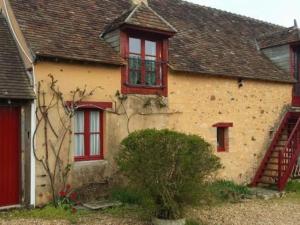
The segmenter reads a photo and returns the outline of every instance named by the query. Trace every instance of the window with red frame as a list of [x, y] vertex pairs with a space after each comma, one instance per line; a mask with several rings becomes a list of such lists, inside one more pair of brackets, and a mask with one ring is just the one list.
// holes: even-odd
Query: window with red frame
[[94, 160], [103, 159], [103, 112], [99, 110], [93, 109], [83, 109], [75, 111], [74, 122], [74, 153], [75, 161]]
[[233, 123], [226, 123], [222, 122], [224, 123], [217, 123], [212, 126], [217, 128], [217, 151], [220, 152], [225, 152], [229, 150], [229, 127], [232, 127], [233, 125]]
[[132, 37], [129, 37], [128, 60], [128, 78], [127, 82], [129, 85], [136, 86], [162, 87], [162, 64], [161, 60], [162, 56], [161, 51], [162, 47], [162, 43], [159, 41], [154, 41]]

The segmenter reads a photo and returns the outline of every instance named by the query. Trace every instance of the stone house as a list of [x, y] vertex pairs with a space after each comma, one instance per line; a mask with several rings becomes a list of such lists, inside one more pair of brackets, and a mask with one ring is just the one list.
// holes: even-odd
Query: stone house
[[[6, 87], [28, 91], [17, 96], [24, 99], [24, 113], [15, 118], [22, 118], [18, 134], [23, 148], [15, 147], [15, 154], [24, 153], [24, 157], [15, 158], [17, 167], [24, 168], [9, 185], [17, 187], [15, 195], [17, 201], [3, 200], [9, 189], [4, 183], [0, 183], [1, 194], [0, 206], [23, 204], [41, 204], [49, 201], [49, 180], [41, 163], [34, 156], [34, 152], [42, 158], [46, 139], [55, 147], [61, 134], [45, 136], [43, 127], [37, 129], [36, 110], [43, 106], [39, 100], [39, 94], [44, 93], [45, 102], [51, 102], [49, 73], [53, 76], [66, 104], [72, 101], [72, 91], [78, 87], [94, 90], [93, 94], [76, 103], [76, 110], [71, 122], [72, 132], [68, 140], [62, 142], [62, 163], [71, 162], [71, 169], [68, 181], [74, 188], [101, 182], [116, 173], [114, 157], [119, 148], [120, 141], [132, 131], [145, 128], [167, 128], [200, 135], [213, 145], [216, 156], [220, 157], [224, 168], [219, 172], [218, 177], [252, 185], [274, 183], [281, 189], [289, 176], [294, 171], [299, 151], [297, 143], [299, 93], [299, 30], [296, 25], [287, 28], [246, 17], [178, 0], [82, 0], [0, 0], [1, 26], [7, 36], [0, 36], [0, 67], [5, 63], [12, 65], [9, 76], [27, 80], [10, 84], [11, 78], [0, 68], [0, 98], [4, 103], [3, 110], [15, 104], [14, 95], [1, 95]], [[58, 114], [62, 108], [47, 111], [53, 127], [61, 126]], [[0, 138], [0, 156], [9, 150]], [[8, 126], [0, 123], [0, 133]], [[4, 43], [11, 43], [13, 47], [8, 49]], [[0, 179], [6, 179], [4, 173], [0, 173]], [[21, 83], [26, 85], [20, 89], [16, 87]], [[20, 57], [24, 61], [21, 70]], [[33, 89], [36, 93], [33, 101]]]

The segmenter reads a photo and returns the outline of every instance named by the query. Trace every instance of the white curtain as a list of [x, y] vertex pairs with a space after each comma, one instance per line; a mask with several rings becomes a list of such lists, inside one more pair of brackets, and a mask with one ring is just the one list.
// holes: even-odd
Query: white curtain
[[[84, 156], [84, 112], [82, 111], [78, 111], [76, 112], [75, 113], [75, 118], [74, 116], [75, 123], [74, 127], [75, 137], [75, 145], [74, 143], [75, 150], [74, 152], [75, 156]], [[83, 133], [81, 134], [75, 134], [77, 133]]]
[[91, 111], [90, 114], [90, 150], [90, 154], [91, 156], [100, 155], [100, 112], [98, 111]]

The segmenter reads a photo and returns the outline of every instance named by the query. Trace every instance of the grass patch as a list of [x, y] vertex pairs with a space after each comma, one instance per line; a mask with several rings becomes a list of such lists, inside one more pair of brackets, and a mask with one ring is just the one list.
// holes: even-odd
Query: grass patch
[[248, 187], [241, 185], [235, 184], [234, 182], [230, 181], [223, 180], [219, 180], [212, 183], [208, 185], [207, 190], [208, 188], [209, 195], [212, 199], [213, 203], [234, 202], [235, 202], [239, 201], [247, 196], [251, 195], [251, 192]]
[[114, 187], [111, 192], [111, 194], [110, 194], [112, 199], [115, 200], [122, 202], [124, 204], [141, 204], [142, 199], [142, 195], [139, 192], [132, 189], [128, 187]]
[[288, 182], [286, 186], [285, 191], [288, 192], [300, 193], [300, 181], [296, 180], [292, 180]]
[[204, 225], [204, 224], [194, 219], [189, 219], [187, 220], [185, 225]]
[[75, 213], [73, 213], [69, 210], [65, 210], [61, 208], [55, 208], [55, 207], [51, 205], [47, 205], [46, 207], [39, 209], [30, 209], [32, 210], [24, 209], [19, 209], [0, 213], [0, 218], [7, 220], [18, 219], [33, 219], [54, 220], [66, 220], [71, 222], [72, 223], [77, 223], [79, 219], [83, 216], [87, 216], [87, 215], [91, 214], [91, 212], [80, 210]]

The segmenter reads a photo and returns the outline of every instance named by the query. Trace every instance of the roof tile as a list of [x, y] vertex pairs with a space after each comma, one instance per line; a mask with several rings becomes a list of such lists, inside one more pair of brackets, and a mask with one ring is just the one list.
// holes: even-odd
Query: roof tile
[[31, 86], [22, 61], [18, 51], [17, 47], [13, 38], [9, 30], [8, 24], [6, 22], [4, 17], [0, 13], [0, 98], [11, 99], [34, 99], [34, 94], [33, 89]]
[[[263, 34], [281, 31], [285, 28], [246, 17], [178, 0], [148, 0], [148, 6], [169, 22], [178, 31], [174, 37], [170, 39], [170, 66], [173, 70], [218, 75], [287, 82], [291, 82], [291, 77], [275, 65], [257, 49], [255, 38]], [[10, 0], [11, 4], [21, 28], [29, 45], [36, 54], [44, 56], [49, 56], [120, 65], [122, 63], [119, 54], [103, 40], [98, 37], [110, 24], [122, 15], [122, 19], [128, 15], [132, 9], [132, 5], [129, 0], [46, 0]], [[141, 18], [136, 14], [136, 20], [131, 20], [136, 24], [144, 24], [140, 22], [145, 18], [145, 13]], [[155, 23], [148, 26], [161, 28]]]

